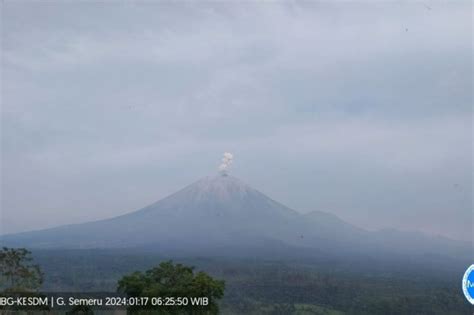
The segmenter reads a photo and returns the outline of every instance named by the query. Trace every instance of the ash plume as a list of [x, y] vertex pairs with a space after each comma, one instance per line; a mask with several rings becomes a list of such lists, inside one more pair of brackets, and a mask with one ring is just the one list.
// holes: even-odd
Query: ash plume
[[228, 169], [229, 169], [231, 164], [232, 164], [233, 159], [233, 155], [231, 153], [227, 152], [226, 151], [223, 155], [223, 157], [221, 163], [218, 168], [219, 172], [223, 175], [227, 175]]

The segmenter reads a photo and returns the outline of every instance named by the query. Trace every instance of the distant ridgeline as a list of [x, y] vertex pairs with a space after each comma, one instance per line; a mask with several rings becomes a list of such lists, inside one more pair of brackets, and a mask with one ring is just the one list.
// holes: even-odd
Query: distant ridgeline
[[471, 259], [472, 248], [470, 244], [441, 238], [432, 238], [419, 233], [404, 233], [393, 230], [369, 232], [347, 223], [332, 214], [317, 211], [306, 214], [301, 214], [268, 197], [234, 177], [224, 172], [220, 175], [204, 178], [161, 200], [135, 212], [113, 218], [92, 222], [64, 226], [38, 231], [7, 235], [2, 236], [0, 243], [6, 246], [51, 249], [88, 249], [139, 248], [164, 253], [185, 255], [252, 256], [259, 255], [281, 259], [299, 257], [339, 257], [356, 256], [388, 259], [409, 255], [411, 260], [421, 259], [430, 261], [435, 264], [453, 261], [465, 262]]

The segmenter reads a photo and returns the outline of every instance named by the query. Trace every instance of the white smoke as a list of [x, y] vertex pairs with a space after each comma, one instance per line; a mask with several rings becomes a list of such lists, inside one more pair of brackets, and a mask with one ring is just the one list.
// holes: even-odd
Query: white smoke
[[227, 172], [229, 168], [232, 163], [233, 159], [233, 155], [231, 153], [227, 152], [226, 151], [223, 155], [222, 161], [218, 168], [219, 172], [223, 175], [227, 175]]

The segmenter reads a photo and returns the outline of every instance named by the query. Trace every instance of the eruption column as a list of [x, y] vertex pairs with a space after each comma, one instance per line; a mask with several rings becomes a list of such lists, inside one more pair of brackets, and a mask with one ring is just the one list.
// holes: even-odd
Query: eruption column
[[233, 159], [233, 155], [231, 153], [227, 152], [226, 151], [223, 155], [222, 161], [218, 168], [219, 172], [223, 175], [227, 175], [227, 172], [229, 168], [232, 163]]

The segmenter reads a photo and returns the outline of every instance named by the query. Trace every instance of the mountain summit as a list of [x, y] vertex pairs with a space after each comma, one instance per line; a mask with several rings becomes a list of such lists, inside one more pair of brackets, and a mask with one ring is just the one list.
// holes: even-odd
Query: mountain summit
[[[168, 243], [177, 246], [211, 247], [216, 246], [237, 245], [241, 246], [252, 245], [264, 242], [304, 243], [311, 240], [311, 235], [315, 234], [305, 217], [297, 212], [277, 202], [233, 176], [222, 174], [205, 177], [169, 196], [139, 210], [118, 217], [92, 222], [58, 227], [44, 230], [4, 236], [3, 241], [7, 243], [11, 242], [30, 247], [63, 248], [97, 248], [148, 246], [163, 246]], [[343, 222], [331, 215], [324, 215], [336, 218], [333, 222]], [[329, 230], [338, 228], [338, 226], [331, 226]], [[301, 238], [301, 235], [307, 235], [307, 239]]]
[[188, 186], [167, 198], [177, 200], [177, 202], [181, 202], [185, 201], [192, 202], [202, 202], [206, 201], [225, 202], [233, 202], [237, 200], [241, 200], [253, 194], [258, 193], [256, 190], [245, 184], [241, 180], [229, 175], [224, 174], [220, 175], [206, 177]]
[[306, 214], [301, 214], [270, 198], [236, 178], [224, 172], [216, 176], [206, 177], [142, 209], [116, 217], [98, 221], [58, 227], [44, 230], [3, 236], [1, 241], [2, 245], [36, 248], [151, 248], [163, 251], [197, 252], [212, 251], [221, 253], [224, 247], [228, 252], [235, 248], [243, 251], [266, 249], [270, 248], [292, 252], [297, 247], [306, 252], [311, 251], [339, 253], [378, 253], [382, 250], [414, 253], [439, 252], [446, 248], [450, 254], [455, 254], [466, 248], [457, 243], [449, 241], [437, 242], [419, 233], [416, 239], [416, 246], [412, 246], [403, 233], [368, 232], [343, 221], [332, 214], [316, 211]]

